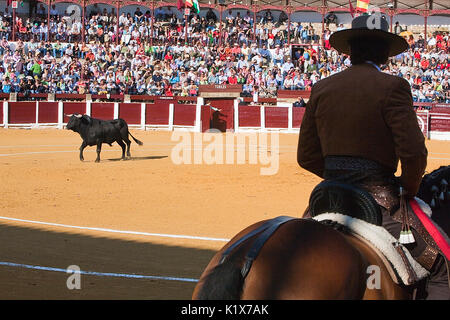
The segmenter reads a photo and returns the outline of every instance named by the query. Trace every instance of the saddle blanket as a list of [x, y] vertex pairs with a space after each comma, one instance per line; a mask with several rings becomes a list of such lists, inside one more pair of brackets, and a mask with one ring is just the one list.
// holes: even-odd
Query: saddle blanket
[[417, 280], [423, 279], [429, 275], [429, 272], [424, 268], [414, 259], [406, 248], [385, 229], [383, 227], [374, 225], [359, 219], [337, 213], [323, 213], [312, 218], [319, 222], [327, 220], [330, 220], [347, 228], [353, 233], [364, 239], [384, 255], [384, 257], [388, 260], [395, 272], [396, 280], [393, 276], [393, 281], [397, 283], [402, 283], [405, 285], [409, 285], [413, 284], [408, 273], [407, 267], [400, 254], [396, 249], [395, 246], [400, 246], [417, 276]]

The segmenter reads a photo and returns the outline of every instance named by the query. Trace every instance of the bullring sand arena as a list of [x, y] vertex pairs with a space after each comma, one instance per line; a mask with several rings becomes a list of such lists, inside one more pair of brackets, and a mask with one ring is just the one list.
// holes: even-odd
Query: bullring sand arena
[[[0, 243], [0, 299], [190, 299], [196, 281], [215, 252], [240, 230], [255, 222], [281, 215], [300, 217], [305, 209], [311, 191], [320, 179], [300, 168], [296, 161], [298, 134], [279, 134], [279, 171], [273, 175], [260, 175], [260, 164], [175, 164], [170, 155], [177, 142], [171, 140], [172, 132], [131, 130], [134, 136], [145, 143], [141, 148], [133, 142], [131, 146], [132, 160], [120, 161], [121, 151], [118, 145], [103, 145], [100, 164], [95, 163], [95, 146], [85, 149], [85, 163], [78, 160], [78, 148], [81, 143], [79, 135], [71, 131], [52, 129], [0, 129]], [[429, 151], [428, 172], [450, 163], [450, 141], [427, 140], [427, 146]], [[78, 266], [81, 271], [80, 289], [69, 290], [67, 285], [70, 274], [65, 271], [70, 266]]]

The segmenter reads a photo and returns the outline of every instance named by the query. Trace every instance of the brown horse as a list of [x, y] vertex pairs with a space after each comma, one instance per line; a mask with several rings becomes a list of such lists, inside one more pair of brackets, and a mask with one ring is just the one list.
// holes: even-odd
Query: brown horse
[[[370, 247], [354, 236], [313, 220], [292, 218], [282, 223], [262, 247], [250, 268], [245, 268], [246, 258], [257, 237], [253, 235], [269, 220], [261, 221], [248, 227], [239, 233], [214, 256], [202, 274], [193, 294], [193, 299], [211, 299], [215, 300], [238, 299], [272, 300], [277, 299], [295, 300], [300, 299], [369, 299], [373, 300], [384, 299], [412, 299], [415, 287], [396, 284], [392, 279], [380, 256]], [[449, 222], [450, 196], [442, 179], [450, 180], [450, 166], [443, 167], [424, 177], [419, 195], [426, 201], [431, 201], [430, 193], [433, 185], [439, 184], [441, 189], [439, 204], [433, 212], [433, 219], [436, 215], [440, 220]], [[379, 266], [379, 286], [370, 285], [371, 273], [370, 266]], [[445, 232], [449, 233], [449, 229], [442, 223]], [[236, 242], [246, 236], [242, 242]], [[222, 256], [226, 252], [226, 259]]]

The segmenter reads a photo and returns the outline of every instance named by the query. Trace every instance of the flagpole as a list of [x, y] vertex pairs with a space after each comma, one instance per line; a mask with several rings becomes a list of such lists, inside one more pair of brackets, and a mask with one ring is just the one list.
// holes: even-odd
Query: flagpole
[[116, 46], [119, 42], [119, 22], [120, 14], [119, 16], [120, 6], [120, 0], [115, 0], [117, 1], [116, 6], [117, 4], [116, 21]]
[[50, 12], [51, 0], [48, 0], [48, 5], [47, 3], [48, 8], [47, 17], [47, 29], [48, 41], [51, 41], [50, 24]]
[[[256, 25], [257, 21], [255, 20], [257, 20], [256, 15], [256, 8], [257, 10], [255, 3], [253, 6], [253, 40], [255, 44], [256, 42]], [[256, 0], [252, 0], [255, 2], [256, 2]]]
[[86, 0], [83, 0], [82, 13], [82, 17], [81, 21], [82, 25], [81, 32], [82, 40], [82, 44], [85, 44], [85, 28], [86, 20], [85, 22], [86, 10]]
[[390, 31], [392, 34], [393, 30], [393, 17], [395, 13], [394, 9], [393, 8], [389, 8], [388, 10], [388, 14], [390, 18]]
[[223, 11], [223, 7], [224, 6], [220, 5], [219, 10], [220, 17], [219, 22], [219, 46], [221, 46], [222, 40], [222, 19]]
[[12, 39], [13, 43], [15, 41], [16, 25], [16, 10], [17, 9], [13, 8], [13, 13], [12, 30]]
[[428, 8], [428, 2], [429, 1], [425, 0], [425, 10], [423, 11], [424, 19], [424, 45], [425, 51], [428, 47], [427, 42], [427, 27], [429, 11]]
[[152, 4], [151, 17], [151, 25], [150, 42], [150, 46], [153, 47], [153, 41], [154, 25], [154, 15], [155, 5], [154, 0], [152, 0]]
[[288, 27], [287, 25], [288, 33], [288, 45], [290, 45], [290, 41], [291, 27], [291, 15], [292, 11], [291, 2], [290, 0], [287, 0], [288, 8], [287, 7], [288, 15]]
[[325, 24], [324, 20], [325, 18], [325, 14], [327, 11], [327, 5], [326, 0], [322, 0], [322, 5], [320, 9], [322, 16], [322, 26], [321, 43], [323, 48], [324, 46], [324, 42]]
[[188, 10], [190, 9], [185, 9], [185, 36], [185, 46], [188, 42], [188, 19], [187, 10]]

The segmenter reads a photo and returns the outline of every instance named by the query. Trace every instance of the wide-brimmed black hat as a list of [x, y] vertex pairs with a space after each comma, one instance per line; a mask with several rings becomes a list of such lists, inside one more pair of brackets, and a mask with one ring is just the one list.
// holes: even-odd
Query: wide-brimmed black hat
[[331, 46], [337, 50], [338, 52], [350, 55], [350, 41], [356, 38], [373, 37], [377, 37], [385, 40], [390, 47], [389, 54], [390, 57], [404, 52], [409, 46], [406, 40], [402, 37], [388, 31], [389, 27], [388, 23], [385, 18], [380, 15], [377, 16], [373, 15], [362, 15], [353, 19], [351, 29], [347, 29], [335, 32], [330, 37], [329, 41]]

